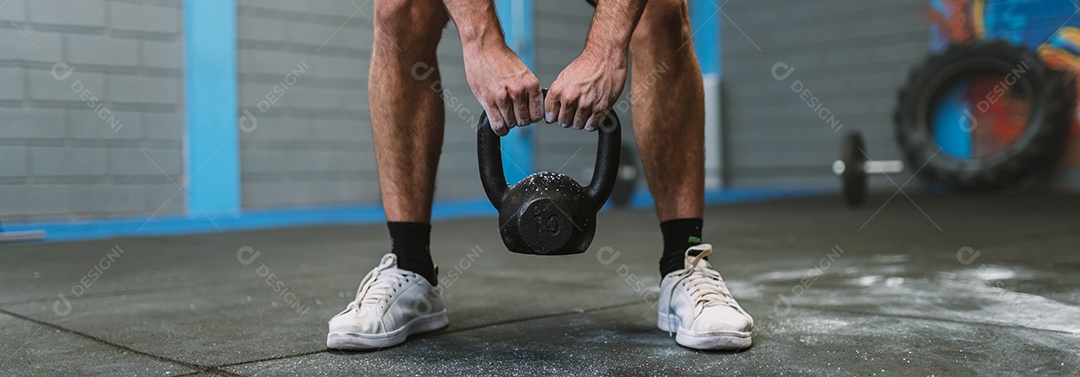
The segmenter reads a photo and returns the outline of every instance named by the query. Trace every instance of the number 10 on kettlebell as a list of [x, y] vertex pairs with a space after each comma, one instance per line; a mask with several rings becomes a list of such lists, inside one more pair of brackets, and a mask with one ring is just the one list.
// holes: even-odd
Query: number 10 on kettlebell
[[567, 175], [546, 171], [533, 173], [511, 187], [506, 181], [503, 170], [500, 140], [491, 128], [485, 112], [480, 118], [478, 130], [478, 159], [481, 180], [488, 199], [499, 212], [500, 235], [508, 250], [518, 253], [541, 255], [560, 255], [584, 253], [592, 242], [596, 226], [596, 215], [608, 198], [615, 183], [619, 165], [621, 141], [621, 123], [613, 112], [606, 119], [600, 131], [594, 174], [588, 186], [583, 186]]

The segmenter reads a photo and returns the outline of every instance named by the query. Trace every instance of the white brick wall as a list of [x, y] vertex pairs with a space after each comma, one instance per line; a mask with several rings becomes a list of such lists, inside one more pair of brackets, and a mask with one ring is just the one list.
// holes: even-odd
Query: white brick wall
[[[793, 2], [778, 0], [732, 0], [724, 5], [724, 12], [739, 28], [722, 19], [724, 124], [726, 129], [730, 183], [737, 187], [784, 186], [840, 186], [829, 168], [838, 157], [841, 139], [847, 131], [857, 129], [863, 131], [872, 159], [895, 159], [900, 157], [893, 134], [891, 117], [897, 92], [909, 68], [929, 53], [926, 1], [889, 0], [885, 1], [831, 0], [811, 2]], [[797, 78], [845, 125], [839, 133], [832, 132], [790, 87]], [[774, 80], [771, 69], [776, 62], [784, 62], [797, 68], [785, 81]]]
[[[15, 22], [0, 22], [0, 98], [0, 203], [0, 221], [25, 221], [58, 218], [78, 218], [147, 215], [155, 212], [175, 190], [168, 178], [179, 181], [183, 175], [182, 146], [182, 16], [180, 0], [32, 0], [10, 0], [1, 9]], [[178, 214], [184, 210], [183, 200], [175, 198], [158, 214]], [[68, 76], [58, 80], [51, 70], [58, 61], [76, 70]], [[142, 148], [170, 177], [163, 175], [138, 148]], [[94, 103], [86, 103], [92, 94]]]
[[125, 30], [143, 32], [174, 34], [180, 31], [181, 20], [176, 17], [173, 9], [148, 4], [113, 2], [110, 7], [109, 17], [111, 27], [115, 30]]
[[[62, 49], [61, 34], [50, 32], [42, 32], [26, 27], [20, 32], [10, 22], [0, 25], [0, 40], [5, 41], [4, 48], [0, 49], [0, 61], [45, 62], [50, 64], [61, 60]], [[31, 24], [19, 22], [19, 25], [29, 26]]]
[[[367, 80], [373, 31], [368, 15], [373, 15], [372, 2], [356, 2], [364, 7], [359, 14], [350, 2], [299, 2], [277, 0], [273, 1], [240, 1], [238, 27], [239, 105], [256, 115], [259, 125], [254, 132], [241, 134], [243, 204], [245, 208], [317, 205], [379, 201], [379, 193], [368, 106]], [[476, 198], [483, 195], [478, 179], [472, 124], [466, 124], [448, 109], [443, 160], [439, 169], [437, 199]], [[444, 85], [472, 110], [479, 111], [465, 80], [460, 48], [454, 27], [450, 25], [445, 30], [440, 52]], [[301, 62], [310, 67], [264, 115], [256, 106]]]
[[0, 177], [21, 177], [28, 174], [28, 157], [27, 148], [23, 146], [0, 146], [0, 172]]
[[0, 68], [0, 100], [21, 100], [26, 96], [25, 89], [26, 85], [24, 72], [20, 69], [8, 68]]
[[30, 0], [30, 21], [36, 24], [67, 26], [104, 27], [107, 4], [104, 0], [84, 0], [78, 1], [56, 0]]
[[[366, 104], [366, 70], [358, 70], [370, 58], [371, 22], [361, 14], [349, 19], [356, 9], [350, 2], [326, 2], [300, 3], [283, 0], [270, 1], [238, 1], [238, 65], [240, 114], [246, 109], [255, 115], [259, 125], [252, 133], [241, 132], [242, 199], [244, 208], [288, 207], [377, 201], [378, 195], [374, 167], [364, 161], [374, 160]], [[259, 101], [265, 101], [293, 70], [305, 71], [289, 79], [292, 83], [265, 111], [259, 109]], [[334, 130], [329, 138], [326, 129]]]

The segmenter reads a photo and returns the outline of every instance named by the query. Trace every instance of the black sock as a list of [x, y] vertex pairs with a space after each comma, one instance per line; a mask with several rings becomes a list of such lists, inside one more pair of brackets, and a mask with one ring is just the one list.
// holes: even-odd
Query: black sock
[[433, 261], [430, 252], [430, 241], [431, 225], [426, 223], [406, 222], [387, 222], [390, 234], [392, 253], [398, 257], [398, 268], [410, 271], [419, 274], [429, 281], [433, 286], [437, 285]]
[[663, 253], [659, 263], [660, 267], [661, 277], [666, 276], [674, 271], [684, 268], [684, 256], [686, 251], [689, 247], [701, 244], [703, 218], [685, 218], [665, 221], [660, 223], [664, 244]]

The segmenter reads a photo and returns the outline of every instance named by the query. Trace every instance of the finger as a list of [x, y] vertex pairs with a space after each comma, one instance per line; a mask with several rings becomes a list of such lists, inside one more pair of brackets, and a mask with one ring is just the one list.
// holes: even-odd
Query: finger
[[554, 89], [549, 89], [546, 99], [544, 101], [545, 121], [550, 124], [558, 121], [561, 109], [561, 104], [558, 95]]
[[499, 97], [496, 103], [499, 112], [504, 120], [506, 132], [509, 132], [509, 129], [517, 125], [517, 118], [514, 113], [513, 105], [509, 97], [509, 94], [504, 91]]
[[585, 128], [585, 122], [591, 117], [593, 113], [590, 106], [580, 106], [574, 118], [573, 124], [573, 128], [576, 129], [581, 130]]
[[513, 95], [513, 102], [512, 106], [514, 109], [518, 126], [524, 127], [533, 123], [530, 115], [532, 113], [529, 107], [529, 92], [525, 90], [518, 90]]
[[530, 123], [535, 123], [545, 119], [544, 110], [543, 98], [541, 90], [538, 84], [529, 91], [529, 96], [528, 100], [529, 105]]
[[558, 121], [561, 126], [565, 128], [568, 128], [572, 126], [577, 110], [576, 104], [568, 103], [564, 103], [560, 111]]
[[585, 130], [592, 132], [597, 130], [607, 116], [607, 112], [593, 112], [591, 116], [588, 119], [585, 124]]
[[502, 136], [506, 135], [508, 132], [501, 114], [495, 104], [491, 103], [482, 106], [488, 118], [491, 128], [497, 135]]

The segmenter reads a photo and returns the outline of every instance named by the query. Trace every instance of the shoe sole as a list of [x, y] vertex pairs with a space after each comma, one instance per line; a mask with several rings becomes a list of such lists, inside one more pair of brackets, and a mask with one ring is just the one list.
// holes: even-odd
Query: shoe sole
[[[680, 327], [680, 322], [677, 318], [672, 322], [670, 317], [665, 313], [659, 313], [658, 318], [658, 325], [659, 329], [670, 333], [675, 331], [677, 344], [689, 348], [701, 350], [732, 351], [739, 351], [750, 348], [752, 344], [751, 332], [730, 331], [722, 332], [716, 332], [704, 334], [693, 334], [683, 331]], [[675, 324], [674, 330], [668, 325]]]
[[329, 333], [327, 337], [327, 348], [337, 350], [362, 351], [390, 347], [403, 343], [411, 335], [435, 331], [446, 327], [449, 323], [445, 308], [440, 312], [423, 315], [412, 320], [400, 328], [391, 332], [380, 334], [336, 333]]

